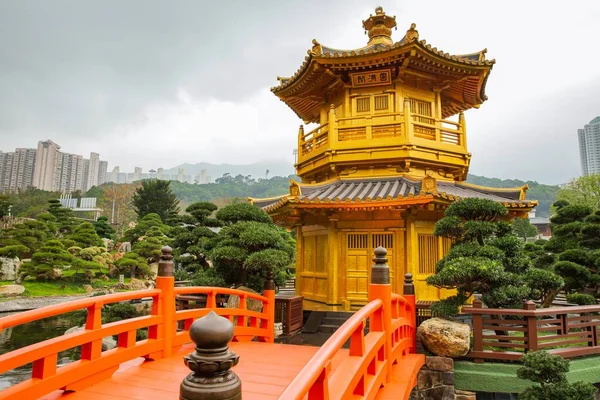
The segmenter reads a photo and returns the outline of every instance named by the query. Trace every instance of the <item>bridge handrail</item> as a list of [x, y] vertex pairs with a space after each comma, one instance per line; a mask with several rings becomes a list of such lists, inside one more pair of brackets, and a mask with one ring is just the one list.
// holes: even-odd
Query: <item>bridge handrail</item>
[[[366, 351], [365, 338], [375, 332], [370, 332], [366, 337], [364, 333], [365, 321], [378, 313], [382, 314], [384, 304], [380, 298], [370, 302], [355, 313], [344, 323], [340, 326], [315, 354], [301, 371], [296, 376], [280, 396], [281, 399], [290, 399], [302, 400], [307, 394], [311, 400], [314, 396], [320, 399], [332, 398], [342, 393], [331, 393], [327, 382], [330, 374], [331, 364], [334, 357], [348, 339], [350, 339], [350, 347], [349, 356], [363, 356]], [[336, 387], [336, 392], [341, 388]], [[383, 319], [382, 315], [377, 318]]]
[[[303, 400], [307, 395], [309, 400], [337, 400], [374, 398], [381, 385], [392, 381], [392, 365], [405, 356], [416, 351], [416, 309], [412, 274], [405, 274], [404, 296], [392, 294], [385, 248], [376, 248], [368, 296], [370, 302], [358, 311], [343, 324], [314, 355], [286, 388], [279, 398], [288, 400]], [[406, 384], [413, 385], [416, 378], [416, 371], [406, 371], [409, 377]], [[349, 352], [339, 353], [347, 339], [350, 339]], [[365, 322], [368, 318], [370, 323], [368, 335], [364, 334]], [[332, 364], [339, 361], [342, 357], [342, 361], [332, 373]], [[411, 390], [402, 393], [407, 400]]]
[[161, 290], [154, 289], [152, 290], [140, 290], [85, 298], [54, 305], [51, 305], [36, 309], [21, 312], [8, 316], [0, 318], [0, 330], [51, 317], [82, 309], [125, 301], [145, 298], [157, 296]]
[[[87, 309], [86, 329], [43, 341], [0, 355], [0, 373], [33, 363], [31, 378], [0, 391], [0, 398], [4, 400], [18, 400], [38, 398], [57, 390], [78, 390], [110, 377], [119, 367], [121, 363], [141, 357], [152, 359], [168, 357], [182, 344], [191, 342], [188, 331], [193, 320], [207, 313], [212, 309], [235, 323], [234, 340], [251, 340], [255, 337], [264, 342], [274, 342], [274, 326], [275, 292], [272, 278], [268, 277], [263, 295], [228, 288], [196, 287], [174, 288], [174, 282], [171, 249], [166, 247], [163, 251], [156, 280], [156, 289], [118, 293], [81, 299], [12, 315], [0, 319], [0, 330], [78, 310]], [[102, 324], [102, 309], [104, 305], [143, 298], [153, 298], [150, 315], [110, 323]], [[206, 308], [176, 311], [175, 299], [178, 294], [207, 294]], [[81, 359], [58, 367], [58, 352], [81, 346]], [[219, 293], [239, 296], [238, 308], [217, 308], [216, 297]], [[102, 338], [117, 336], [117, 348], [102, 352]], [[262, 302], [262, 310], [258, 312], [247, 309], [248, 298]], [[136, 341], [136, 330], [148, 328], [148, 339]], [[177, 321], [184, 321], [184, 331], [177, 331]]]
[[[174, 289], [175, 296], [186, 294], [207, 294], [206, 307], [186, 310], [179, 310], [175, 313], [174, 320], [178, 322], [183, 320], [183, 330], [175, 333], [174, 344], [178, 345], [190, 342], [189, 329], [194, 320], [207, 314], [211, 309], [219, 315], [230, 319], [234, 324], [234, 341], [249, 341], [255, 338], [263, 342], [274, 342], [274, 318], [275, 302], [274, 291], [265, 291], [265, 295], [261, 295], [236, 289], [216, 287], [180, 287]], [[239, 303], [237, 308], [217, 308], [216, 297], [221, 294], [239, 296]], [[261, 312], [249, 310], [247, 306], [247, 299], [252, 299], [263, 303]]]

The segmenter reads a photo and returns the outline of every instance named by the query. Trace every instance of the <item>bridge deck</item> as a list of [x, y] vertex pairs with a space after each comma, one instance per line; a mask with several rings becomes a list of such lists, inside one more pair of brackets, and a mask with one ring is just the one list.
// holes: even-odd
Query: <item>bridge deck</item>
[[[143, 362], [141, 358], [124, 363], [112, 377], [79, 392], [65, 393], [58, 391], [40, 398], [46, 400], [113, 400], [148, 399], [178, 399], [180, 382], [190, 372], [183, 362], [183, 356], [193, 352], [193, 344], [188, 344], [170, 358], [154, 361]], [[304, 366], [319, 348], [317, 347], [251, 342], [239, 343], [231, 342], [230, 349], [240, 355], [240, 362], [234, 369], [242, 381], [243, 400], [264, 400], [277, 399], [278, 396]], [[332, 369], [337, 368], [341, 361], [341, 357], [346, 350], [341, 350], [333, 361]]]
[[[44, 400], [127, 400], [178, 399], [180, 383], [189, 371], [181, 358], [193, 351], [193, 344], [187, 344], [171, 357], [166, 359], [145, 362], [140, 358], [124, 363], [112, 377], [78, 392], [65, 393], [58, 391], [40, 398]], [[264, 400], [277, 399], [284, 389], [306, 364], [319, 348], [317, 347], [251, 342], [230, 343], [230, 349], [240, 355], [240, 362], [234, 369], [242, 381], [243, 400]], [[424, 356], [415, 354], [407, 356], [401, 365], [393, 365], [393, 382], [389, 384], [378, 393], [377, 400], [397, 399], [405, 398], [404, 393], [410, 387], [407, 383], [411, 377], [410, 373]], [[338, 367], [348, 350], [342, 348], [334, 358], [332, 364], [332, 373]]]

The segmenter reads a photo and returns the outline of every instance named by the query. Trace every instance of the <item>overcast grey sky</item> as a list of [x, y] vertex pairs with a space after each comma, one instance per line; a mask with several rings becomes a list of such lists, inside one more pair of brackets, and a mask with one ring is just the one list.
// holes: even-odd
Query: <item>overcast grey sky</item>
[[300, 65], [314, 37], [323, 44], [337, 48], [357, 48], [367, 44], [361, 23], [378, 4], [397, 18], [398, 27], [393, 40], [400, 40], [412, 21], [416, 23], [421, 38], [446, 52], [460, 54], [488, 48], [488, 57], [497, 60], [487, 84], [488, 100], [479, 109], [467, 112], [468, 146], [473, 155], [470, 173], [493, 177], [531, 179], [546, 183], [563, 183], [580, 173], [576, 131], [600, 113], [600, 1], [508, 0], [369, 1], [345, 0], [251, 1], [51, 0], [0, 0], [0, 150], [11, 151], [16, 147], [34, 147], [38, 140], [49, 138], [61, 145], [63, 151], [86, 155], [95, 150], [112, 167], [119, 164], [124, 172], [140, 165], [144, 170], [200, 162], [243, 164], [268, 159], [292, 160], [292, 149], [296, 147], [298, 119], [289, 108], [268, 91], [277, 84], [276, 77], [292, 75]]

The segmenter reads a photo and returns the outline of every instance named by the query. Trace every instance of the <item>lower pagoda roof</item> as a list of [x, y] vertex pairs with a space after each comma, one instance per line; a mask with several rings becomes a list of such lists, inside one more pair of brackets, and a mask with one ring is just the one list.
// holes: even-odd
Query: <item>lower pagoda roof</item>
[[508, 208], [532, 208], [538, 205], [536, 201], [526, 200], [526, 194], [527, 186], [508, 189], [483, 187], [462, 182], [446, 181], [438, 181], [431, 177], [426, 177], [420, 180], [403, 177], [388, 178], [356, 179], [343, 179], [317, 184], [303, 184], [290, 180], [290, 193], [281, 196], [265, 199], [257, 199], [249, 198], [250, 202], [268, 212], [274, 212], [287, 204], [291, 203], [299, 207], [314, 205], [346, 205], [350, 203], [370, 205], [377, 203], [384, 205], [391, 203], [414, 203], [420, 199], [425, 202], [440, 201], [455, 201], [464, 198], [482, 198], [492, 200], [503, 204]]

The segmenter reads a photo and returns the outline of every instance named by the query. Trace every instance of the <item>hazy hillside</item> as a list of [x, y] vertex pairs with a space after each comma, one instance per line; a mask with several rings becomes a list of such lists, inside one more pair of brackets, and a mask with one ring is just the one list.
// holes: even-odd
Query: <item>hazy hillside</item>
[[231, 176], [241, 175], [245, 176], [249, 175], [255, 179], [265, 178], [267, 169], [269, 172], [268, 177], [281, 176], [288, 176], [294, 174], [295, 170], [290, 155], [290, 161], [288, 162], [282, 160], [264, 161], [246, 165], [220, 164], [213, 164], [204, 162], [193, 164], [185, 163], [164, 171], [168, 174], [177, 174], [179, 168], [185, 169], [185, 174], [194, 175], [199, 174], [205, 168], [207, 172], [207, 176], [210, 176], [213, 182], [228, 172]]

